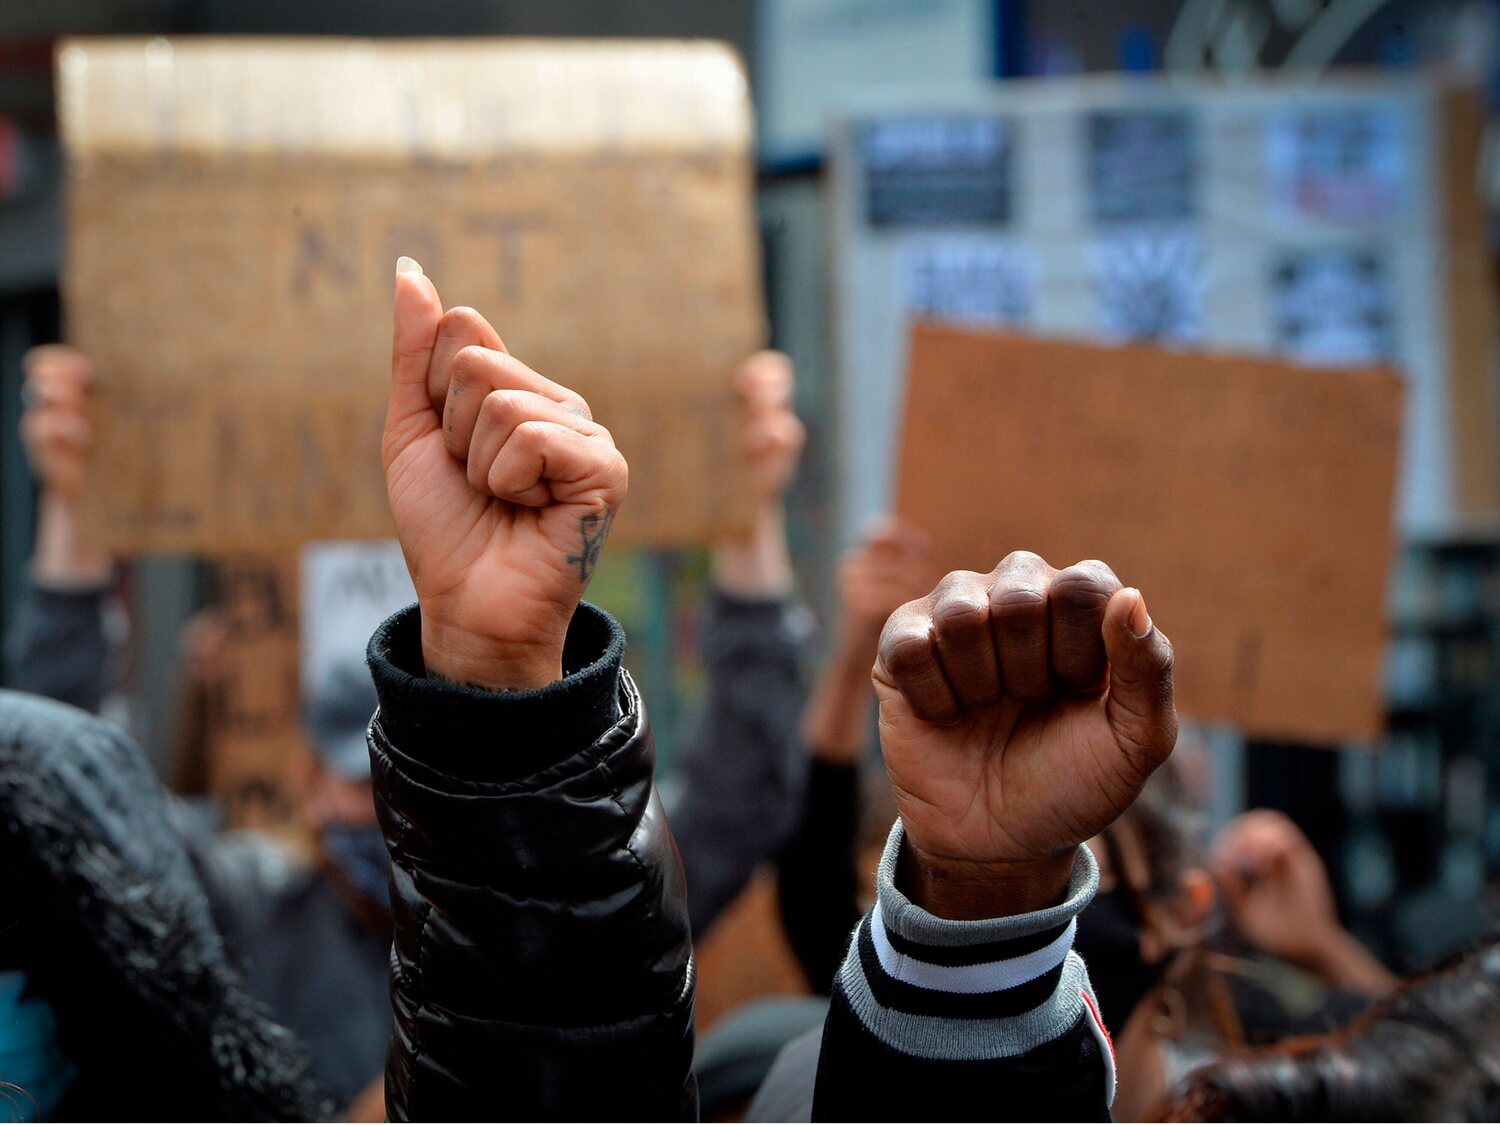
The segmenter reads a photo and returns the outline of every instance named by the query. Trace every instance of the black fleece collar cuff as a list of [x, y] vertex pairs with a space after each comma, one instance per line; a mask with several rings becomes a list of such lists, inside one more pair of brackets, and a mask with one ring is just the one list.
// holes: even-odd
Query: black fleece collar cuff
[[419, 607], [410, 606], [385, 621], [372, 636], [367, 655], [379, 702], [378, 721], [385, 737], [405, 755], [449, 776], [472, 781], [498, 783], [517, 780], [550, 766], [590, 746], [621, 718], [620, 677], [625, 641], [623, 628], [599, 608], [582, 602], [571, 623], [563, 655], [564, 680], [527, 692], [495, 693], [426, 677], [421, 650]]

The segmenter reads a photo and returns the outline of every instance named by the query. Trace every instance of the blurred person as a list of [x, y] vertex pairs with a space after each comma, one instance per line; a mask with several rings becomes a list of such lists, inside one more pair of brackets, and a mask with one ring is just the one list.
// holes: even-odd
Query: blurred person
[[[1201, 823], [1179, 771], [1170, 766], [1154, 775], [1134, 805], [1089, 845], [1101, 865], [1100, 893], [1079, 921], [1078, 951], [1099, 975], [1098, 995], [1106, 1023], [1114, 1032], [1121, 1072], [1118, 1110], [1124, 1118], [1138, 1118], [1193, 1068], [1246, 1047], [1338, 1025], [1362, 1009], [1369, 997], [1386, 993], [1395, 981], [1338, 923], [1325, 870], [1303, 835], [1285, 817], [1262, 810], [1243, 815], [1222, 830], [1209, 860], [1201, 847]], [[1319, 974], [1323, 983], [1302, 1006], [1289, 1004], [1285, 987], [1286, 963]], [[1226, 914], [1232, 928], [1226, 935], [1220, 925]]]
[[865, 851], [860, 794], [862, 768], [871, 742], [876, 698], [869, 682], [882, 627], [896, 609], [931, 589], [936, 579], [926, 533], [889, 515], [873, 522], [860, 543], [843, 553], [838, 570], [840, 607], [835, 647], [821, 669], [803, 716], [801, 730], [807, 769], [806, 793], [795, 834], [778, 856], [777, 881], [781, 919], [789, 942], [814, 991], [828, 996], [856, 922], [867, 907], [873, 886], [863, 873], [875, 869], [857, 853]]
[[[303, 768], [304, 822], [315, 842], [311, 858], [260, 831], [216, 832], [214, 821], [179, 798], [162, 796], [174, 831], [188, 852], [225, 948], [242, 973], [246, 989], [304, 1041], [316, 1074], [343, 1107], [379, 1078], [391, 1025], [386, 997], [390, 928], [384, 847], [376, 822], [363, 733], [375, 706], [374, 690], [364, 669], [352, 662], [349, 672], [309, 708], [312, 755]], [[26, 403], [21, 432], [39, 485], [37, 542], [26, 605], [13, 638], [13, 682], [24, 690], [96, 710], [104, 694], [109, 656], [102, 617], [114, 567], [87, 535], [83, 495], [92, 443], [91, 366], [77, 350], [55, 345], [34, 349], [26, 356]], [[216, 617], [197, 621], [195, 650], [201, 655], [221, 638]]]
[[[396, 942], [391, 978], [397, 1027], [387, 1072], [387, 1104], [393, 1119], [494, 1116], [693, 1117], [691, 948], [681, 871], [652, 783], [650, 741], [643, 704], [621, 666], [625, 637], [610, 617], [581, 601], [628, 482], [628, 466], [581, 398], [510, 357], [495, 329], [470, 309], [447, 311], [415, 261], [398, 262], [391, 396], [383, 444], [388, 496], [419, 603], [388, 620], [371, 639], [370, 660], [381, 704], [369, 732], [379, 811], [392, 859]], [[883, 752], [901, 813], [881, 863], [877, 899], [841, 969], [821, 1048], [813, 1106], [819, 1118], [1105, 1118], [1113, 1088], [1113, 1060], [1082, 962], [1070, 952], [1076, 919], [1094, 892], [1098, 868], [1084, 843], [1121, 813], [1176, 742], [1171, 650], [1140, 596], [1100, 565], [1057, 570], [1021, 551], [986, 575], [958, 571], [890, 617], [875, 666]]]
[[120, 729], [73, 707], [14, 692], [0, 691], [0, 979], [0, 1115], [22, 1120], [327, 1120], [336, 1106], [298, 1040], [251, 996], [208, 909], [208, 894], [172, 806], [141, 752]]
[[785, 496], [794, 479], [807, 432], [793, 410], [795, 382], [788, 357], [764, 350], [746, 359], [734, 378], [744, 417], [739, 439], [752, 490], [755, 511], [747, 533], [714, 542], [711, 557], [712, 584], [703, 627], [704, 703], [680, 756], [676, 773], [662, 791], [687, 877], [688, 908], [694, 936], [701, 936], [791, 832], [804, 780], [795, 735], [805, 696], [801, 662], [810, 631], [805, 610], [794, 600], [795, 582], [787, 536]]
[[92, 368], [78, 351], [58, 344], [31, 349], [24, 362], [22, 442], [39, 487], [33, 556], [15, 630], [10, 639], [8, 679], [14, 688], [53, 698], [91, 712], [99, 711], [106, 690], [109, 652], [103, 621], [105, 600], [114, 579], [113, 561], [90, 538], [84, 516], [84, 491], [93, 439]]
[[1290, 1040], [1277, 1046], [1244, 1053], [1194, 1071], [1155, 1108], [1152, 1119], [1166, 1121], [1492, 1121], [1500, 1119], [1500, 941], [1492, 937], [1446, 967], [1406, 983], [1339, 1031]]
[[[389, 1033], [387, 976], [390, 935], [386, 852], [375, 818], [364, 730], [376, 702], [366, 669], [352, 662], [309, 707], [305, 724], [313, 752], [301, 774], [302, 823], [314, 840], [312, 859], [257, 831], [214, 835], [213, 821], [174, 801], [174, 812], [211, 899], [214, 915], [253, 993], [308, 1043], [317, 1071], [346, 1105], [380, 1073]], [[793, 374], [785, 356], [765, 351], [749, 358], [735, 377], [745, 416], [741, 440], [757, 503], [749, 533], [715, 545], [705, 641], [708, 689], [704, 713], [685, 755], [672, 811], [690, 878], [689, 907], [696, 933], [707, 926], [787, 833], [801, 780], [793, 733], [801, 704], [800, 647], [806, 635], [792, 601], [793, 577], [786, 541], [783, 494], [794, 476], [805, 432], [792, 410]], [[15, 681], [27, 690], [97, 709], [104, 695], [109, 652], [103, 620], [114, 568], [87, 536], [82, 493], [92, 446], [92, 371], [86, 358], [72, 348], [47, 346], [28, 353], [23, 437], [40, 485], [37, 547], [26, 608], [13, 639]], [[188, 674], [199, 679], [226, 635], [223, 614], [211, 610], [195, 618], [188, 636]]]
[[1114, 1036], [1120, 1076], [1116, 1110], [1122, 1120], [1137, 1120], [1172, 1083], [1194, 1066], [1244, 1044], [1244, 1032], [1226, 979], [1206, 949], [1207, 929], [1214, 903], [1213, 881], [1198, 862], [1198, 817], [1185, 801], [1180, 782], [1169, 765], [1149, 781], [1133, 805], [1088, 845], [1100, 868], [1099, 894], [1080, 918], [1076, 948], [1091, 969], [1103, 1018]]

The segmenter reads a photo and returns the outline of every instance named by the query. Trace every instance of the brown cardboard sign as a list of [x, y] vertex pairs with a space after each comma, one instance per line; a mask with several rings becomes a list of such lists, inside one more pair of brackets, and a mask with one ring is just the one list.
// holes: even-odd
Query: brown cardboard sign
[[1114, 348], [918, 325], [913, 331], [897, 503], [899, 514], [930, 531], [942, 569], [989, 570], [1011, 550], [1033, 550], [1058, 568], [1089, 557], [1110, 563], [1123, 582], [1142, 589], [1152, 616], [1175, 644], [1178, 709], [1195, 719], [1233, 722], [1250, 734], [1321, 743], [1374, 736], [1384, 726], [1379, 676], [1385, 641], [1385, 591], [1393, 551], [1392, 506], [1402, 400], [1401, 380], [1385, 370], [1319, 370], [1263, 359], [1169, 351], [1143, 346]]
[[92, 515], [104, 543], [117, 550], [259, 551], [312, 539], [390, 535], [378, 451], [388, 376], [394, 260], [403, 253], [419, 259], [449, 305], [472, 304], [492, 320], [512, 352], [545, 375], [582, 393], [632, 464], [631, 494], [614, 536], [654, 544], [698, 541], [746, 522], [731, 378], [737, 363], [764, 339], [751, 185], [749, 104], [739, 61], [722, 45], [683, 42], [70, 39], [58, 50], [59, 114], [68, 161], [68, 239], [64, 285], [69, 339], [95, 360], [101, 419]]
[[177, 748], [177, 784], [192, 792], [209, 792], [223, 805], [227, 826], [293, 832], [298, 824], [301, 758], [307, 753], [298, 688], [298, 592], [296, 559], [241, 556], [218, 561], [213, 570], [216, 603], [196, 615], [185, 633], [184, 709]]

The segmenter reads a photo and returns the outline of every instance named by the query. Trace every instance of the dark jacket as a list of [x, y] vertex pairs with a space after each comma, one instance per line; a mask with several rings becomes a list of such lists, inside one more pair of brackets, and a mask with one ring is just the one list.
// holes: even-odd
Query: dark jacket
[[859, 879], [855, 853], [859, 827], [859, 767], [806, 756], [807, 783], [795, 829], [777, 857], [777, 889], [782, 925], [789, 944], [815, 993], [829, 996], [837, 969], [846, 955], [853, 929], [860, 918]]
[[255, 831], [212, 833], [200, 824], [183, 829], [188, 849], [233, 963], [240, 971], [250, 994], [265, 1004], [273, 1017], [294, 1031], [305, 1044], [315, 1075], [330, 1088], [338, 1106], [345, 1106], [382, 1076], [391, 1026], [388, 989], [391, 937], [389, 928], [351, 907], [333, 881], [321, 868], [289, 855], [283, 844]]
[[12, 692], [0, 693], [0, 962], [19, 967], [56, 1014], [61, 1048], [77, 1069], [77, 1082], [62, 1112], [66, 1117], [165, 1120], [322, 1119], [334, 1105], [312, 1080], [306, 1056], [289, 1031], [273, 1022], [247, 991], [228, 959], [182, 837], [168, 814], [165, 796], [139, 750], [118, 728], [68, 706]]
[[6, 684], [14, 689], [63, 702], [94, 714], [99, 711], [108, 683], [110, 651], [103, 618], [109, 589], [104, 586], [54, 590], [28, 581], [6, 643]]
[[[710, 591], [703, 622], [705, 704], [682, 750], [677, 777], [665, 797], [688, 876], [689, 912], [695, 935], [701, 935], [786, 839], [799, 805], [805, 767], [796, 735], [806, 695], [799, 659], [810, 631], [810, 614], [787, 599], [749, 600]], [[106, 688], [110, 661], [104, 625], [107, 587], [60, 591], [30, 583], [8, 645], [9, 683], [17, 688], [97, 712]], [[239, 936], [238, 918], [298, 908], [256, 903], [257, 885], [232, 876], [244, 868], [236, 861], [221, 863], [204, 849], [205, 872], [217, 908], [230, 907], [221, 921], [235, 948], [262, 949], [260, 928]], [[251, 987], [271, 986], [263, 998], [316, 1047], [346, 1018], [337, 1001], [324, 1010], [295, 983], [279, 982], [252, 970]], [[355, 1060], [369, 1055], [357, 1049], [328, 1076], [342, 1086]], [[367, 958], [357, 956], [351, 970], [362, 973]]]
[[664, 799], [687, 876], [689, 915], [695, 937], [700, 937], [743, 889], [760, 865], [771, 859], [793, 829], [807, 770], [797, 734], [805, 699], [800, 657], [811, 629], [808, 611], [785, 599], [745, 600], [714, 591], [709, 598], [703, 625], [704, 707], [682, 752]]
[[[387, 1108], [393, 1119], [683, 1119], [697, 1109], [692, 1063], [693, 971], [681, 868], [651, 783], [652, 753], [643, 703], [620, 665], [624, 634], [606, 614], [584, 604], [569, 632], [563, 680], [538, 691], [500, 695], [424, 678], [416, 607], [390, 618], [371, 641], [370, 661], [381, 703], [370, 733], [378, 809], [391, 851], [396, 933], [393, 986], [396, 1025], [387, 1072]], [[898, 823], [881, 864], [877, 909], [863, 920], [837, 979], [809, 1100], [818, 1119], [1106, 1119], [1114, 1066], [1082, 962], [1071, 950], [1073, 920], [1095, 892], [1098, 867], [1082, 847], [1063, 903], [1033, 914], [975, 922], [945, 922], [912, 904], [897, 887], [903, 836]]]
[[697, 1109], [692, 1071], [694, 982], [683, 875], [652, 780], [654, 754], [640, 696], [620, 668], [624, 633], [607, 615], [585, 604], [575, 616], [564, 657], [568, 678], [539, 691], [497, 695], [423, 677], [418, 613], [414, 606], [390, 619], [372, 638], [369, 656], [381, 705], [369, 732], [378, 806], [391, 854], [395, 941], [391, 982], [395, 1024], [387, 1070], [387, 1110], [393, 1119], [692, 1119]]
[[[338, 1105], [346, 1105], [381, 1075], [390, 1028], [387, 988], [390, 932], [353, 912], [321, 869], [292, 858], [279, 843], [254, 832], [222, 833], [209, 818], [193, 814], [185, 803], [165, 792], [158, 798], [191, 860], [232, 963], [240, 971], [246, 990], [304, 1042], [317, 1078], [329, 1088]], [[9, 642], [10, 680], [20, 689], [97, 711], [106, 690], [110, 660], [104, 621], [108, 588], [61, 590], [30, 584]]]

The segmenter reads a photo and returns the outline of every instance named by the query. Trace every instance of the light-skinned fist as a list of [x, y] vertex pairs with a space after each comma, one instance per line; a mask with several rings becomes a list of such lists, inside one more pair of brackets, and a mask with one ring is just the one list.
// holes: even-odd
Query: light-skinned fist
[[30, 349], [24, 358], [24, 400], [26, 404], [20, 427], [23, 442], [31, 468], [43, 492], [66, 503], [77, 504], [81, 500], [94, 440], [92, 417], [92, 367], [85, 355], [66, 345], [46, 345]]
[[873, 678], [880, 705], [880, 740], [908, 840], [908, 893], [925, 908], [949, 918], [985, 918], [1052, 906], [1064, 891], [1077, 847], [1119, 817], [1176, 744], [1177, 720], [1172, 698], [1172, 645], [1152, 623], [1140, 591], [1124, 587], [1103, 563], [1089, 561], [1059, 571], [1030, 552], [1015, 552], [988, 574], [961, 571], [948, 574], [931, 593], [896, 610], [882, 632]]
[[626, 462], [579, 395], [537, 373], [509, 354], [496, 330], [469, 307], [444, 310], [433, 283], [411, 259], [401, 259], [396, 278], [392, 387], [382, 449], [389, 503], [420, 605], [423, 653], [428, 674], [499, 692], [534, 689], [561, 678], [563, 646], [571, 619], [587, 586], [629, 481]]
[[841, 606], [841, 639], [843, 649], [867, 665], [873, 660], [879, 637], [889, 617], [901, 606], [926, 594], [936, 577], [932, 563], [930, 538], [924, 531], [893, 516], [883, 516], [870, 527], [862, 541], [841, 555], [837, 577]]
[[1323, 861], [1301, 829], [1281, 812], [1258, 808], [1240, 815], [1223, 828], [1210, 849], [1210, 868], [1219, 885], [1233, 929], [1250, 947], [1318, 974], [1338, 987], [1372, 996], [1387, 995], [1400, 981], [1340, 924], [1334, 893]]
[[762, 503], [778, 503], [795, 477], [806, 436], [805, 427], [793, 410], [795, 384], [791, 359], [778, 351], [759, 351], [747, 358], [736, 373], [734, 387], [744, 407], [744, 422], [741, 438], [742, 449], [757, 499]]
[[1261, 951], [1307, 967], [1316, 964], [1341, 930], [1333, 891], [1323, 862], [1304, 833], [1284, 815], [1274, 810], [1256, 809], [1239, 816], [1226, 825], [1215, 840], [1210, 853], [1210, 867], [1221, 888], [1232, 925], [1244, 940]]

